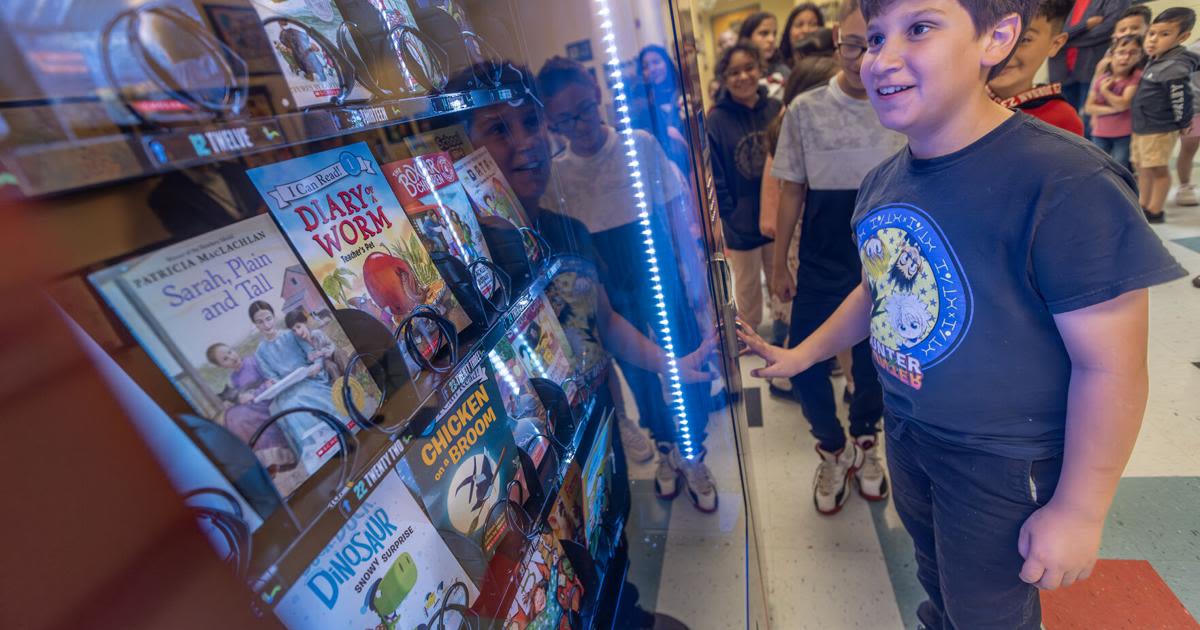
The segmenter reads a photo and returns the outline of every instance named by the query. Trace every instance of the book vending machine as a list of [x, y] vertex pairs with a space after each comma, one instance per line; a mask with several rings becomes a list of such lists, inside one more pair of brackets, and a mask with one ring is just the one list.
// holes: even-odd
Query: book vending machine
[[[765, 627], [733, 313], [704, 138], [696, 23], [692, 2], [628, 0], [99, 0], [13, 1], [0, 9], [0, 201], [30, 250], [7, 248], [56, 333], [48, 335], [88, 357], [62, 369], [98, 375], [99, 391], [46, 397], [46, 408], [77, 409], [36, 429], [50, 443], [86, 430], [120, 437], [123, 450], [81, 449], [90, 472], [46, 482], [60, 510], [16, 520], [17, 535], [36, 539], [78, 505], [145, 506], [94, 510], [94, 534], [54, 546], [47, 567], [84, 557], [87, 567], [58, 590], [6, 578], [3, 627], [152, 627], [281, 626], [293, 629]], [[31, 335], [27, 380], [54, 351]], [[47, 393], [32, 386], [10, 395], [28, 407]], [[191, 589], [154, 585], [170, 576], [197, 576]], [[67, 456], [23, 452], [21, 462]], [[129, 533], [103, 545], [105, 527]], [[165, 493], [138, 489], [161, 478]]]

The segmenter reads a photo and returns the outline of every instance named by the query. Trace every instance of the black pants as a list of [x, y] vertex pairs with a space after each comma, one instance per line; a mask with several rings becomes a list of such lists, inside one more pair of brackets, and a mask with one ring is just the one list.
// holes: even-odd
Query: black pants
[[[846, 434], [837, 415], [836, 398], [830, 378], [831, 360], [815, 365], [791, 378], [793, 395], [799, 399], [803, 413], [810, 424], [812, 433], [822, 449], [828, 452], [837, 452], [845, 446]], [[854, 390], [849, 411], [850, 435], [854, 437], [876, 434], [883, 409], [882, 390], [873, 362], [868, 341], [863, 341], [852, 348]], [[789, 337], [789, 347], [793, 347], [810, 335], [836, 310], [840, 302], [813, 303], [797, 299], [793, 301]]]
[[[660, 318], [644, 242], [643, 226], [636, 222], [593, 234], [593, 240], [607, 267], [605, 286], [614, 310], [625, 318], [640, 332], [654, 340], [658, 332]], [[682, 357], [699, 346], [701, 333], [694, 314], [686, 300], [674, 245], [661, 221], [652, 218], [653, 239], [655, 244], [659, 280], [672, 330], [672, 344], [677, 356]], [[655, 441], [677, 442], [676, 414], [668, 408], [664, 398], [663, 380], [658, 373], [646, 370], [621, 359], [616, 359], [635, 399], [641, 424], [648, 429]], [[683, 385], [689, 430], [695, 448], [699, 450], [706, 436], [709, 383]]]
[[929, 599], [917, 612], [922, 622], [932, 630], [1039, 630], [1042, 614], [1037, 589], [1018, 578], [1024, 561], [1017, 548], [1020, 528], [1030, 515], [1050, 500], [1058, 481], [1062, 457], [1036, 461], [1015, 459], [973, 450], [941, 440], [911, 422], [895, 421], [889, 417], [886, 429], [887, 458], [895, 507], [915, 546], [918, 577]]

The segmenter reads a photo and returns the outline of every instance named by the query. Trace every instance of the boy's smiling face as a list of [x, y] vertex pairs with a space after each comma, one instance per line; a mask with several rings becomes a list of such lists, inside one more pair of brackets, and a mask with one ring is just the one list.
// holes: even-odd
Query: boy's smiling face
[[1043, 16], [1038, 16], [1033, 19], [1023, 35], [1014, 55], [999, 74], [989, 82], [989, 86], [999, 98], [1009, 98], [1032, 88], [1036, 73], [1046, 59], [1057, 54], [1067, 40], [1068, 35], [1055, 27]]
[[955, 0], [895, 0], [869, 22], [867, 29], [868, 49], [862, 60], [861, 76], [869, 98], [882, 124], [888, 128], [905, 134], [913, 141], [926, 141], [950, 120], [973, 113], [963, 111], [964, 106], [983, 95], [983, 84], [990, 69], [1003, 62], [1015, 44], [1015, 32], [1019, 27], [1019, 19], [1015, 14], [1005, 18], [996, 26], [978, 36], [970, 14]]

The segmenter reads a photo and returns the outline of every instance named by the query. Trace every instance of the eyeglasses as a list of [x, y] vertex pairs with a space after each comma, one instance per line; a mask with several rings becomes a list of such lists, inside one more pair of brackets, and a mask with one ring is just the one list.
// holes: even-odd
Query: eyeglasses
[[838, 42], [837, 49], [840, 56], [847, 61], [855, 61], [862, 57], [867, 49], [865, 45], [856, 44], [844, 42]]
[[572, 127], [578, 122], [582, 121], [591, 123], [597, 121], [599, 117], [598, 103], [591, 101], [587, 101], [573, 113], [561, 115], [550, 121], [550, 126], [552, 130], [558, 133], [562, 133]]

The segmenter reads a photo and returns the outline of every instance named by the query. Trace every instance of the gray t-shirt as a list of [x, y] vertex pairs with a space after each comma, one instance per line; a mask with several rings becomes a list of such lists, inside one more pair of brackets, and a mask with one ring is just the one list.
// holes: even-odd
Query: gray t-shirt
[[851, 98], [840, 89], [835, 76], [828, 84], [800, 95], [790, 104], [785, 115], [771, 175], [779, 179], [808, 185], [810, 189], [829, 190], [857, 190], [866, 173], [906, 145], [905, 136], [882, 127], [869, 101]]

